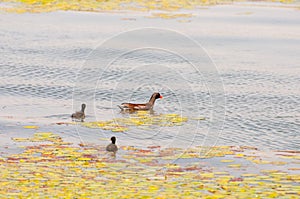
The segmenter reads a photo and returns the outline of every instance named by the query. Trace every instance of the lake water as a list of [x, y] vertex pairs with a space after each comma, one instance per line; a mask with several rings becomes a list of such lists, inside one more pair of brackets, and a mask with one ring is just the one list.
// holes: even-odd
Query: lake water
[[[238, 4], [210, 7], [187, 12], [193, 13], [194, 17], [182, 20], [170, 19], [150, 18], [150, 13], [134, 13], [130, 12], [108, 13], [61, 12], [34, 14], [15, 14], [1, 13], [0, 22], [0, 52], [1, 56], [0, 69], [0, 135], [2, 146], [11, 148], [11, 137], [25, 137], [37, 131], [49, 131], [60, 134], [65, 138], [76, 143], [82, 141], [106, 145], [110, 136], [117, 135], [119, 145], [131, 145], [139, 147], [154, 145], [160, 145], [166, 147], [189, 147], [195, 145], [240, 145], [255, 146], [266, 150], [287, 149], [300, 150], [300, 62], [299, 58], [300, 46], [300, 13], [298, 9], [267, 6], [252, 6]], [[151, 129], [133, 128], [124, 133], [115, 133], [99, 129], [92, 129], [71, 125], [56, 125], [55, 122], [69, 122], [71, 113], [79, 109], [82, 102], [87, 104], [87, 121], [104, 120], [115, 118], [129, 117], [129, 114], [121, 114], [117, 105], [123, 102], [146, 102], [156, 90], [165, 97], [157, 100], [154, 108], [155, 114], [166, 113], [177, 113], [190, 119], [181, 126], [169, 127], [155, 127]], [[173, 45], [187, 56], [201, 54], [204, 61], [199, 70], [182, 57], [166, 48]], [[223, 82], [215, 82], [206, 75], [214, 66], [216, 78]], [[202, 47], [192, 49], [185, 41], [188, 37]], [[133, 34], [126, 35], [128, 31], [140, 29], [146, 27], [152, 27], [156, 29], [143, 29], [137, 35]], [[146, 41], [140, 49], [132, 49], [128, 47], [141, 41]], [[23, 125], [39, 125], [39, 130], [23, 129]], [[123, 43], [114, 43], [109, 41], [117, 41], [118, 37]], [[205, 120], [192, 120], [198, 117], [205, 117]], [[113, 55], [121, 55], [112, 60]], [[159, 45], [165, 46], [160, 50]]]

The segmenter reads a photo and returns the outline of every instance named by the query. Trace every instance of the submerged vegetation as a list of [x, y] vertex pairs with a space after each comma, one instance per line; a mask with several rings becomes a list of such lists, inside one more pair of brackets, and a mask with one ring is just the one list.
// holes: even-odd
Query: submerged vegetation
[[158, 146], [149, 146], [142, 149], [128, 146], [121, 146], [116, 158], [105, 152], [104, 146], [82, 144], [76, 145], [65, 141], [59, 136], [50, 132], [39, 132], [28, 138], [13, 138], [13, 142], [20, 143], [27, 142], [23, 152], [9, 155], [5, 157], [0, 157], [0, 198], [140, 198], [272, 198], [296, 198], [300, 195], [299, 151], [279, 151], [273, 152], [274, 157], [270, 158], [270, 154], [266, 157], [257, 149], [253, 147], [233, 147], [229, 146], [197, 147], [187, 149], [173, 148], [162, 148]]
[[[15, 12], [19, 13], [30, 12], [34, 13], [55, 11], [62, 10], [85, 11], [101, 12], [106, 11], [126, 10], [135, 11], [164, 11], [164, 13], [157, 13], [152, 15], [155, 17], [169, 18], [186, 17], [190, 17], [190, 14], [180, 13], [175, 12], [186, 9], [193, 9], [201, 6], [221, 4], [231, 3], [234, 1], [244, 1], [242, 0], [157, 0], [153, 0], [149, 1], [145, 0], [87, 0], [83, 1], [79, 0], [64, 0], [60, 1], [54, 0], [4, 0], [4, 2], [8, 2], [13, 3], [12, 7], [1, 8], [9, 12]], [[267, 0], [266, 1], [275, 2], [290, 3], [294, 0]]]

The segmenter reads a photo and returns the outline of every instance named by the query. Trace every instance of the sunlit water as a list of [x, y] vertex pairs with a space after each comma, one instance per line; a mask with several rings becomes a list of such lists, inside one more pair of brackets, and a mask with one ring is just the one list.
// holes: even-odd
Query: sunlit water
[[[122, 14], [61, 12], [41, 14], [1, 14], [0, 23], [0, 52], [1, 56], [0, 71], [0, 134], [3, 146], [12, 144], [10, 138], [27, 136], [36, 131], [50, 131], [61, 135], [71, 141], [78, 142], [82, 141], [106, 145], [110, 136], [116, 135], [118, 144], [142, 147], [152, 145], [160, 145], [164, 147], [188, 147], [194, 145], [247, 145], [267, 149], [292, 149], [296, 150], [300, 148], [300, 115], [299, 108], [300, 104], [299, 75], [300, 63], [297, 57], [300, 51], [300, 12], [292, 9], [268, 8], [254, 8], [239, 6], [224, 6], [195, 11], [196, 15], [189, 23], [182, 23], [176, 20], [150, 19], [141, 14], [127, 13], [123, 14], [136, 20], [122, 20]], [[163, 28], [170, 28], [183, 33], [200, 43], [205, 49], [216, 65], [223, 83], [226, 102], [225, 109], [225, 119], [217, 118], [218, 122], [224, 122], [223, 128], [219, 131], [213, 129], [212, 111], [216, 108], [211, 100], [211, 91], [207, 88], [206, 81], [201, 75], [193, 71], [184, 60], [169, 52], [155, 49], [145, 49], [130, 53], [111, 63], [112, 67], [108, 69], [100, 62], [95, 65], [86, 64], [93, 51], [101, 49], [102, 42], [122, 31], [154, 25]], [[71, 125], [56, 125], [55, 122], [69, 122], [71, 113], [79, 109], [82, 102], [87, 103], [87, 116], [86, 121], [107, 120], [114, 118], [131, 117], [127, 114], [121, 114], [117, 106], [123, 102], [147, 102], [153, 92], [159, 91], [165, 98], [156, 100], [154, 114], [169, 113], [177, 113], [190, 119], [181, 126], [169, 127], [153, 127], [149, 130], [137, 127], [123, 133], [115, 133], [99, 129], [92, 129]], [[39, 130], [23, 129], [24, 125], [39, 125]], [[192, 120], [199, 117], [205, 117], [205, 120]], [[184, 69], [180, 74], [175, 68]], [[131, 37], [127, 42], [136, 42]], [[92, 85], [88, 82], [97, 82]]]

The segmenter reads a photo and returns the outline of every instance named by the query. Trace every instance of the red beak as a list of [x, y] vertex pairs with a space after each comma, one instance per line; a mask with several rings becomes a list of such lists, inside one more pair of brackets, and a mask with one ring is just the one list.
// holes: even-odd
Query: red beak
[[164, 98], [162, 97], [164, 96], [160, 95], [160, 99]]

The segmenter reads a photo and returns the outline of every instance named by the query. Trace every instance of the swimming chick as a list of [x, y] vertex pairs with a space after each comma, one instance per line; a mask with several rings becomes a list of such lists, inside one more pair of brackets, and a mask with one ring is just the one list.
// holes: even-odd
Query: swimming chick
[[114, 137], [111, 137], [111, 142], [113, 143], [111, 143], [106, 147], [106, 151], [111, 152], [112, 152], [116, 153], [118, 150], [118, 148], [116, 144], [115, 145], [116, 141], [116, 137], [112, 136]]
[[81, 121], [82, 123], [85, 118], [85, 113], [84, 113], [86, 106], [87, 105], [83, 104], [81, 106], [81, 111], [76, 112], [71, 115], [72, 119], [82, 120]]

